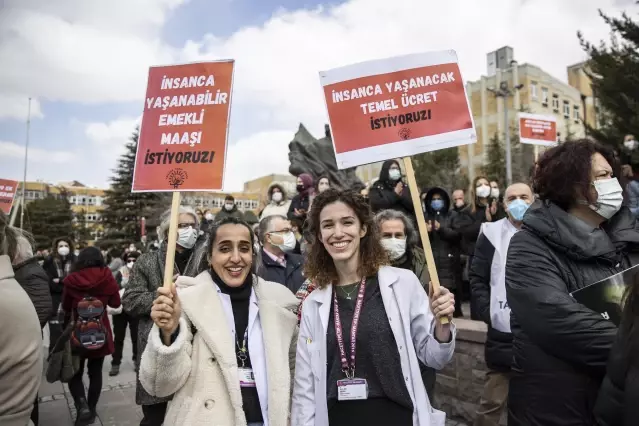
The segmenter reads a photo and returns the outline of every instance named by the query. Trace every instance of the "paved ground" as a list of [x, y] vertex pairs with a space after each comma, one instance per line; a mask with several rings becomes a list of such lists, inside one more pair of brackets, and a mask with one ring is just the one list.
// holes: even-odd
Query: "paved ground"
[[[115, 377], [107, 376], [111, 366], [111, 357], [105, 358], [103, 380], [103, 389], [98, 406], [98, 418], [92, 426], [138, 426], [142, 416], [141, 410], [135, 403], [135, 374], [132, 360], [130, 340], [127, 334], [123, 359], [119, 375]], [[68, 387], [58, 382], [50, 384], [44, 378], [39, 393], [40, 426], [72, 426], [75, 418], [75, 409], [72, 398], [68, 391]], [[445, 426], [469, 426], [464, 423], [453, 420], [448, 420]], [[85, 386], [89, 384], [85, 373]]]

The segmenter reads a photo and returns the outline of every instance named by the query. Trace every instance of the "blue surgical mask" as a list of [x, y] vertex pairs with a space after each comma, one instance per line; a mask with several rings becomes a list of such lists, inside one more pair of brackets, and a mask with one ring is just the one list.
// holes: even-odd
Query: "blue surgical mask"
[[520, 199], [516, 199], [507, 205], [508, 211], [513, 219], [516, 221], [522, 221], [525, 213], [529, 207], [529, 204], [524, 201]]
[[431, 208], [436, 211], [442, 210], [444, 207], [445, 202], [441, 199], [435, 199], [431, 201]]
[[393, 181], [397, 181], [401, 178], [401, 174], [400, 170], [396, 169], [392, 169], [390, 170], [389, 171], [389, 178]]

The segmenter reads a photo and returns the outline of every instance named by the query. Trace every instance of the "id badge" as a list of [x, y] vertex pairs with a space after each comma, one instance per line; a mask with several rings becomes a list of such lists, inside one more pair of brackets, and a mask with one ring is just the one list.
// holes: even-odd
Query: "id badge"
[[252, 368], [238, 368], [239, 378], [241, 387], [256, 387], [255, 379], [254, 376]]
[[361, 400], [366, 400], [368, 397], [368, 387], [366, 379], [353, 378], [355, 379], [345, 379], [337, 381], [338, 401]]

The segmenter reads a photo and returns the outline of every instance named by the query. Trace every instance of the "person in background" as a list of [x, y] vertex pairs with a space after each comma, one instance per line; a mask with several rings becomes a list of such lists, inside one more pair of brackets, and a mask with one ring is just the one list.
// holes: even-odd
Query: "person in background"
[[0, 209], [0, 322], [3, 326], [0, 335], [0, 425], [13, 426], [30, 425], [30, 417], [36, 408], [34, 401], [37, 397], [43, 374], [43, 357], [41, 329], [35, 307], [29, 296], [14, 277], [12, 262], [19, 254], [19, 239], [22, 235], [22, 231], [9, 225], [9, 218]]
[[[112, 357], [111, 369], [108, 376], [117, 376], [119, 373], [122, 357], [127, 327], [129, 328], [132, 347], [132, 358], [137, 367], [137, 349], [138, 319], [121, 310], [112, 313], [113, 322], [114, 344], [114, 351]], [[115, 278], [119, 288], [119, 294], [122, 297], [128, 284], [133, 267], [140, 255], [138, 251], [133, 251], [126, 254], [125, 265], [116, 273]]]
[[288, 198], [287, 193], [283, 185], [275, 182], [270, 185], [267, 192], [268, 201], [269, 201], [259, 216], [261, 220], [273, 215], [287, 216], [291, 202]]
[[624, 137], [623, 146], [621, 152], [621, 159], [623, 164], [635, 165], [639, 164], [639, 143], [636, 139], [634, 135], [628, 134]]
[[[142, 254], [134, 264], [123, 297], [123, 303], [124, 311], [138, 321], [138, 340], [136, 365], [140, 365], [140, 359], [148, 341], [153, 322], [150, 316], [154, 301], [157, 296], [157, 289], [163, 285], [163, 280], [171, 212], [169, 208], [162, 216], [161, 223], [158, 230], [158, 236], [163, 241], [159, 250]], [[201, 269], [202, 263], [206, 258], [205, 243], [205, 235], [198, 239], [199, 227], [196, 214], [192, 208], [180, 205], [178, 220], [178, 233], [176, 247], [174, 274], [195, 277]], [[143, 416], [140, 426], [161, 426], [165, 416], [168, 398], [160, 398], [150, 395], [139, 382], [139, 373], [136, 388], [136, 403], [142, 406]]]
[[204, 218], [204, 214], [200, 208], [197, 208], [195, 209], [198, 220], [201, 224], [202, 223]]
[[376, 213], [382, 210], [391, 209], [405, 213], [415, 223], [414, 209], [410, 193], [408, 187], [404, 184], [399, 163], [395, 160], [388, 160], [383, 163], [380, 173], [379, 180], [369, 189], [369, 198], [372, 211]]
[[113, 247], [109, 252], [109, 260], [107, 264], [109, 268], [114, 276], [124, 265], [124, 261], [121, 257], [124, 255], [124, 251], [118, 248]]
[[620, 166], [615, 153], [606, 146], [585, 139], [565, 142], [544, 152], [539, 159], [533, 181], [533, 190], [540, 198], [526, 211], [521, 229], [511, 238], [506, 265], [506, 281], [507, 301], [511, 311], [510, 323], [513, 336], [513, 360], [508, 399], [509, 425], [544, 426], [573, 426], [596, 425], [592, 411], [617, 331], [615, 324], [577, 301], [571, 293], [636, 265], [639, 258], [639, 225], [629, 209], [623, 206], [623, 191], [618, 181]]
[[291, 221], [292, 225], [297, 227], [300, 230], [302, 230], [306, 221], [307, 215], [312, 197], [314, 197], [315, 193], [313, 182], [313, 177], [307, 173], [302, 173], [297, 178], [296, 188], [297, 193], [292, 200], [287, 213], [287, 218]]
[[[393, 210], [384, 210], [376, 214], [375, 221], [380, 231], [382, 245], [388, 254], [391, 261], [391, 266], [412, 271], [418, 278], [423, 288], [428, 292], [430, 279], [423, 250], [416, 245], [419, 237], [410, 219], [403, 213]], [[436, 376], [436, 370], [419, 362], [422, 377], [429, 400], [433, 401]]]
[[474, 426], [498, 426], [507, 401], [512, 357], [512, 336], [510, 326], [510, 309], [507, 304], [505, 283], [506, 261], [510, 240], [521, 227], [524, 214], [533, 201], [532, 189], [522, 182], [509, 186], [505, 193], [504, 202], [508, 217], [495, 222], [483, 223], [476, 246], [470, 273], [472, 296], [480, 317], [489, 326], [485, 346], [485, 360], [489, 369]]
[[[457, 285], [461, 285], [461, 266], [460, 253], [461, 233], [450, 226], [451, 217], [450, 208], [450, 198], [444, 189], [436, 187], [427, 191], [424, 202], [425, 210], [425, 216], [430, 243], [434, 258], [440, 284], [447, 288], [454, 294], [458, 292]], [[461, 299], [455, 301], [455, 308], [454, 317], [462, 317]]]
[[622, 304], [623, 308], [618, 333], [608, 361], [606, 376], [599, 391], [594, 410], [595, 417], [599, 426], [635, 426], [639, 417], [639, 383], [637, 379], [639, 375], [639, 336], [636, 331], [639, 324], [639, 274], [635, 273], [631, 281], [627, 286], [623, 295]]
[[452, 194], [452, 205], [451, 207], [453, 212], [457, 213], [461, 212], [467, 206], [465, 198], [465, 191], [462, 189], [455, 189]]
[[242, 212], [238, 208], [234, 198], [232, 195], [226, 195], [223, 208], [216, 214], [215, 219], [216, 222], [221, 220], [227, 217], [234, 217], [238, 219], [243, 220], [244, 218]]
[[257, 271], [257, 275], [267, 281], [276, 282], [285, 286], [293, 293], [297, 292], [305, 279], [303, 275], [303, 268], [304, 260], [302, 256], [293, 253], [298, 242], [297, 242], [290, 222], [285, 216], [277, 215], [270, 215], [260, 222], [258, 230], [258, 237], [262, 247], [260, 251], [261, 261]]
[[622, 186], [625, 188], [625, 195], [627, 195], [627, 204], [631, 211], [635, 216], [635, 217], [639, 217], [639, 180], [636, 179], [631, 166], [629, 165], [624, 165], [622, 168], [622, 174], [625, 185]]
[[200, 231], [204, 233], [208, 232], [212, 224], [215, 219], [215, 215], [213, 213], [210, 209], [206, 209], [203, 211], [202, 218], [200, 224]]
[[[114, 349], [113, 337], [106, 307], [119, 308], [121, 301], [117, 284], [99, 249], [95, 247], [87, 247], [81, 251], [73, 267], [72, 271], [64, 280], [64, 289], [62, 303], [65, 319], [65, 326], [71, 321], [78, 321], [78, 304], [88, 297], [97, 298], [105, 308], [100, 320], [106, 332], [106, 339], [104, 344], [101, 348], [90, 350], [83, 348], [73, 348], [74, 353], [80, 356], [80, 369], [68, 383], [69, 391], [73, 398], [77, 412], [76, 426], [83, 426], [92, 424], [96, 417], [96, 409], [102, 389], [102, 369], [105, 357], [113, 353]], [[89, 379], [88, 392], [86, 392], [83, 382], [84, 368], [86, 364]]]
[[148, 391], [162, 397], [173, 396], [163, 426], [210, 425], [288, 426], [295, 351], [297, 339], [297, 318], [294, 312], [298, 301], [289, 290], [279, 284], [265, 281], [251, 273], [255, 258], [253, 237], [249, 224], [230, 217], [215, 223], [212, 229], [207, 250], [208, 266], [196, 277], [179, 277], [171, 288], [160, 288], [151, 313], [154, 322], [140, 368], [141, 381]]
[[49, 278], [49, 286], [51, 294], [52, 304], [52, 315], [49, 321], [49, 332], [50, 338], [49, 351], [52, 351], [58, 339], [62, 333], [61, 322], [58, 313], [62, 299], [63, 286], [62, 282], [69, 273], [75, 260], [73, 243], [70, 238], [60, 237], [54, 240], [52, 254], [44, 261], [43, 268]]
[[319, 194], [330, 188], [331, 186], [329, 178], [324, 175], [319, 177], [316, 184], [316, 193]]
[[507, 217], [507, 215], [503, 207], [503, 195], [500, 190], [498, 181], [491, 181], [490, 184], [491, 190], [489, 200], [489, 204], [491, 207], [491, 213], [493, 216], [493, 221], [498, 221]]
[[[445, 414], [432, 408], [420, 373], [418, 358], [427, 366], [440, 369], [453, 358], [455, 330], [452, 323], [442, 324], [440, 319], [444, 317], [451, 319], [455, 302], [447, 289], [441, 287], [430, 301], [419, 280], [412, 271], [388, 266], [388, 257], [382, 246], [378, 227], [365, 200], [355, 192], [330, 189], [316, 197], [309, 219], [309, 230], [314, 240], [305, 265], [306, 276], [317, 286], [303, 302], [297, 351], [291, 418], [291, 425], [340, 426], [358, 424], [371, 426], [384, 425], [403, 426], [445, 424]], [[338, 395], [350, 397], [347, 401]]]

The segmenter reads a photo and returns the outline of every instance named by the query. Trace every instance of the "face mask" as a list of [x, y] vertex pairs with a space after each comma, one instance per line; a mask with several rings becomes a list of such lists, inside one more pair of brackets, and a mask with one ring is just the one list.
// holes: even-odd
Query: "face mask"
[[282, 235], [283, 239], [283, 243], [281, 244], [273, 244], [285, 252], [290, 252], [294, 250], [297, 244], [297, 241], [293, 232], [289, 232]]
[[498, 188], [491, 188], [490, 196], [494, 198], [498, 198], [500, 194], [500, 192]]
[[624, 141], [624, 144], [625, 148], [631, 150], [635, 148], [637, 143], [637, 141], [633, 140], [627, 140], [629, 141]]
[[131, 269], [133, 268], [134, 264], [134, 262], [128, 262], [127, 265], [128, 268]]
[[305, 186], [303, 185], [297, 185], [296, 188], [297, 192], [303, 192], [305, 188]]
[[228, 211], [232, 210], [234, 206], [234, 204], [230, 203], [226, 203], [225, 205], [225, 209]]
[[277, 192], [272, 194], [272, 201], [279, 203], [282, 199], [283, 196], [281, 192]]
[[401, 177], [401, 172], [397, 169], [392, 169], [390, 170], [389, 171], [389, 178], [394, 181], [396, 181], [400, 179]]
[[593, 182], [593, 184], [598, 194], [597, 201], [597, 205], [589, 206], [601, 216], [607, 219], [612, 218], [620, 209], [623, 202], [623, 190], [616, 177], [609, 179], [597, 180]]
[[318, 191], [321, 193], [330, 188], [330, 184], [326, 183], [320, 183], [322, 184], [318, 185]]
[[74, 253], [75, 256], [77, 257], [79, 255], [80, 251], [79, 250], [75, 250]]
[[490, 187], [487, 185], [481, 185], [476, 188], [476, 193], [477, 197], [481, 198], [485, 198], [489, 196], [491, 191]]
[[507, 205], [508, 212], [515, 221], [521, 222], [523, 219], [525, 213], [530, 206], [525, 201], [520, 199], [516, 199], [511, 202]]
[[460, 200], [456, 201], [455, 205], [457, 208], [461, 208], [464, 207], [465, 203], [463, 200]]
[[405, 254], [406, 250], [406, 239], [389, 238], [387, 239], [382, 239], [381, 242], [384, 249], [388, 252], [389, 256], [392, 261], [396, 260], [400, 258]]
[[208, 221], [212, 221], [214, 217], [212, 213], [206, 213], [205, 215], [205, 219]]
[[190, 249], [194, 246], [197, 239], [197, 232], [191, 227], [186, 228], [178, 230], [178, 235], [177, 244], [182, 247], [186, 249]]
[[69, 247], [60, 247], [58, 250], [58, 254], [63, 257], [65, 257], [69, 254], [70, 250]]
[[436, 199], [431, 201], [431, 206], [433, 210], [438, 211], [444, 208], [444, 201], [440, 199]]

